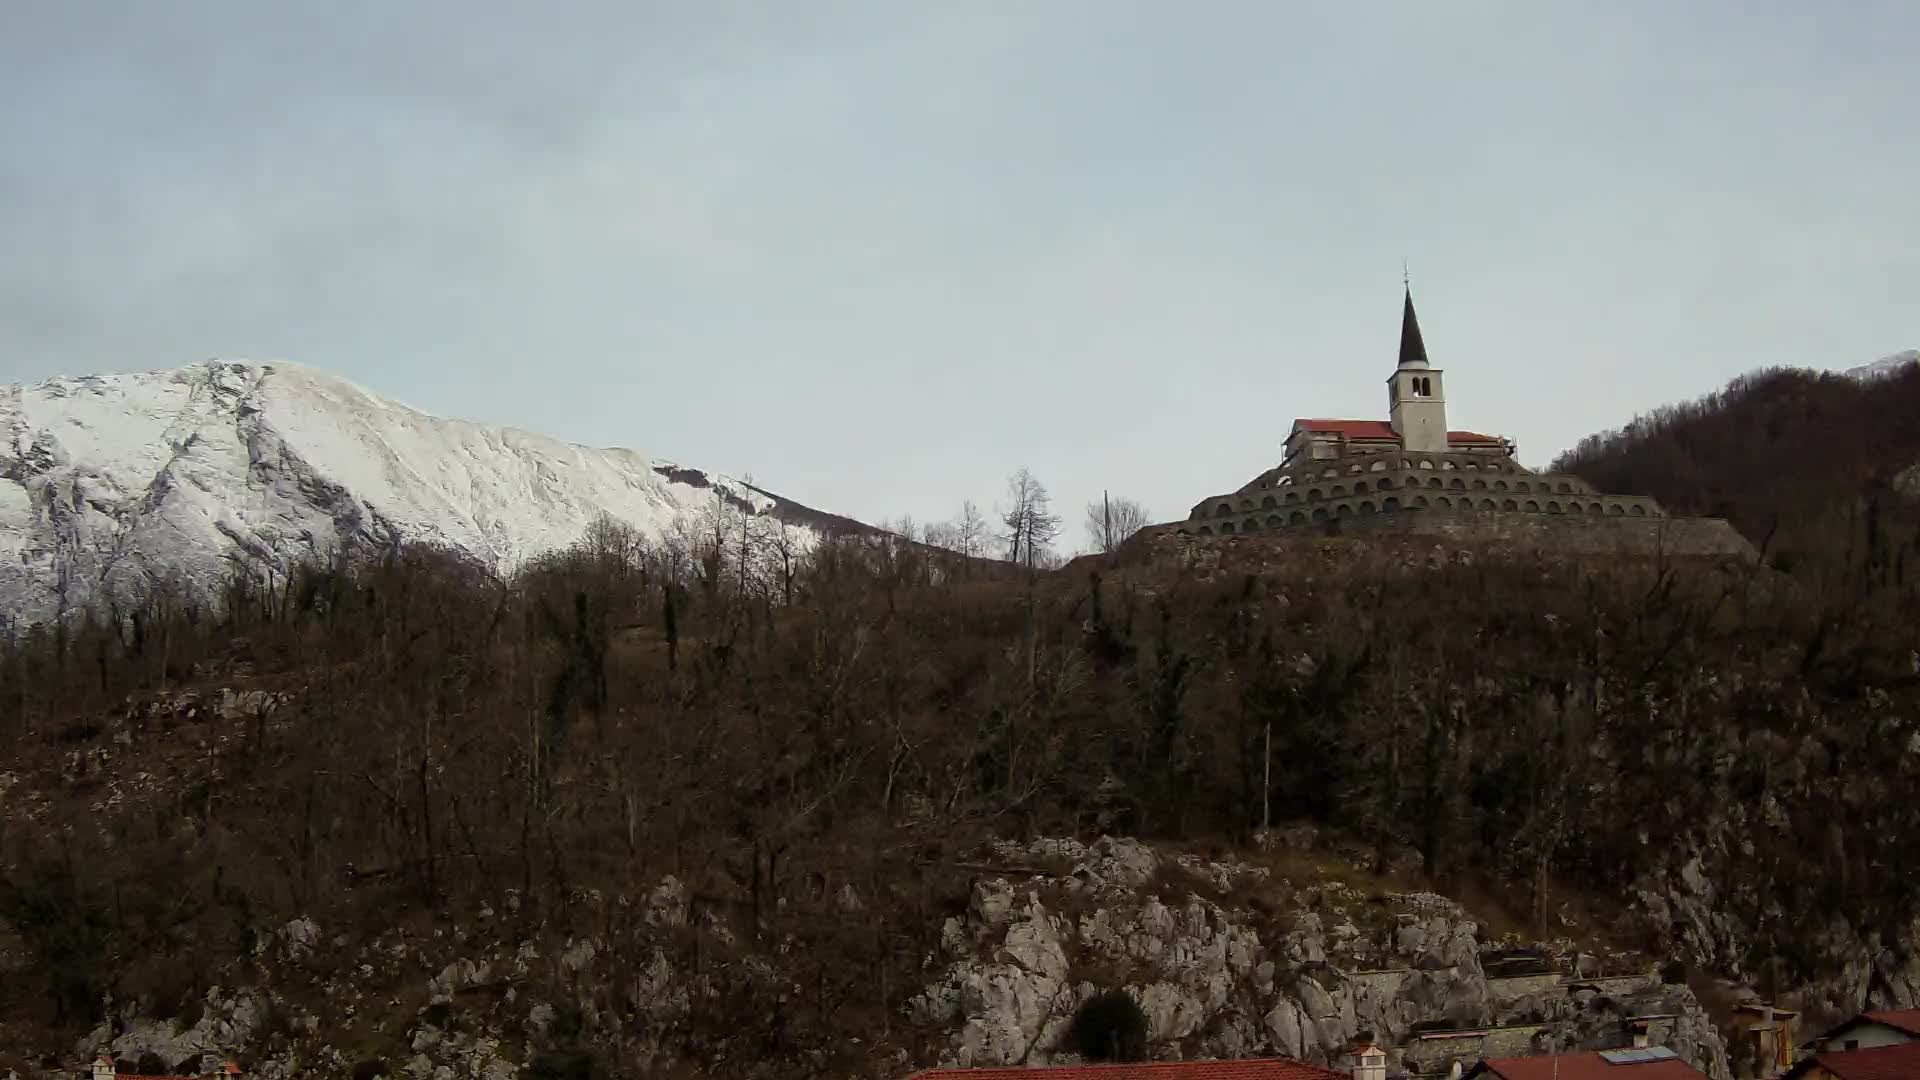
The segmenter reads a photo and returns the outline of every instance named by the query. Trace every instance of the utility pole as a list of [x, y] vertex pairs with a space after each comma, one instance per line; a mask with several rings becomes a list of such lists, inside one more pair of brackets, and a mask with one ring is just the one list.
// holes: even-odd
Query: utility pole
[[1265, 721], [1264, 734], [1262, 807], [1262, 840], [1270, 843], [1271, 741], [1271, 732], [1272, 722], [1270, 718]]

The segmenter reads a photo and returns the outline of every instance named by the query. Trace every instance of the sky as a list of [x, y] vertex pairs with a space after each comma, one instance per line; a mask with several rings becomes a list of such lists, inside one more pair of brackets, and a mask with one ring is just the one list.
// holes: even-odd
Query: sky
[[423, 410], [645, 453], [738, 476], [821, 509], [869, 520], [949, 518], [968, 497], [991, 509], [1013, 469], [1031, 467], [1071, 522], [1104, 490], [1139, 499], [1162, 521], [1274, 464], [1295, 416], [1384, 418], [1407, 267], [1431, 359], [1444, 370], [1451, 425], [1510, 436], [1535, 467], [1586, 435], [1764, 366], [1851, 367], [1920, 343], [1920, 5], [1906, 0], [1560, 3], [1049, 0], [609, 3], [12, 0], [0, 5], [0, 383], [227, 359], [288, 360], [327, 370]]

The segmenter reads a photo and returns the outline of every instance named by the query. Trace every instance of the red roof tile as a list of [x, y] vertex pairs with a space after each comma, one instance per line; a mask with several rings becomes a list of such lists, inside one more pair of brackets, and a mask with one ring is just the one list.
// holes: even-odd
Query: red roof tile
[[[1920, 1075], [1920, 1042], [1881, 1047], [1816, 1054], [1815, 1060], [1820, 1068], [1842, 1080], [1913, 1080]], [[1902, 1010], [1909, 1013], [1915, 1010]]]
[[1615, 1064], [1607, 1061], [1598, 1051], [1564, 1055], [1489, 1059], [1483, 1062], [1484, 1071], [1505, 1080], [1641, 1080], [1705, 1080], [1705, 1075], [1683, 1061], [1675, 1058], [1626, 1064]]
[[1398, 440], [1399, 436], [1392, 428], [1390, 422], [1374, 420], [1351, 420], [1302, 418], [1295, 421], [1294, 430], [1306, 430], [1318, 433], [1338, 434], [1350, 439], [1375, 439]]
[[1871, 1011], [1864, 1014], [1867, 1019], [1920, 1037], [1920, 1009], [1903, 1009], [1901, 1010], [1889, 1010]]
[[[1294, 431], [1305, 430], [1317, 433], [1340, 435], [1350, 440], [1376, 440], [1399, 441], [1399, 436], [1388, 421], [1369, 420], [1299, 418], [1294, 423]], [[1503, 441], [1499, 437], [1468, 431], [1448, 431], [1449, 443], [1475, 443], [1498, 444]]]
[[1247, 1059], [1242, 1060], [1113, 1064], [1052, 1067], [1026, 1067], [963, 1069], [937, 1069], [916, 1074], [908, 1080], [1349, 1080], [1349, 1074], [1287, 1059]]

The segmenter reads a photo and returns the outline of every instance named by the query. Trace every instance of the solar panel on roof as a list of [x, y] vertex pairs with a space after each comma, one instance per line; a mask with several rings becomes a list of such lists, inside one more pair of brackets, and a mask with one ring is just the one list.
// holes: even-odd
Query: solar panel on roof
[[1666, 1046], [1635, 1048], [1601, 1051], [1600, 1056], [1611, 1065], [1626, 1065], [1673, 1059], [1678, 1056]]

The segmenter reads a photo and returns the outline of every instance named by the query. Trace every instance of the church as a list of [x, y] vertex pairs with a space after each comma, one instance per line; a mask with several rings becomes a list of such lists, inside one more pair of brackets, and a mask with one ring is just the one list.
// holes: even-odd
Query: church
[[1200, 501], [1176, 531], [1200, 535], [1232, 535], [1353, 524], [1386, 515], [1430, 523], [1437, 517], [1468, 521], [1487, 515], [1535, 515], [1593, 519], [1666, 518], [1658, 502], [1645, 496], [1603, 494], [1575, 476], [1534, 472], [1517, 463], [1515, 443], [1499, 436], [1449, 428], [1443, 371], [1430, 363], [1409, 289], [1405, 295], [1398, 362], [1387, 380], [1388, 419], [1295, 419], [1286, 439], [1281, 462], [1235, 490]]

